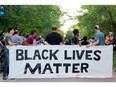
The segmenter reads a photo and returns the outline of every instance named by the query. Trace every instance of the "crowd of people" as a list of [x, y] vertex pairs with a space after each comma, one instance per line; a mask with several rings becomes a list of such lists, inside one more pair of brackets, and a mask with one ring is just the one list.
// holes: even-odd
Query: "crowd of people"
[[[40, 36], [38, 34], [36, 30], [32, 30], [31, 33], [24, 38], [25, 37], [21, 36], [19, 31], [14, 29], [15, 28], [10, 28], [8, 29], [6, 34], [1, 33], [0, 36], [0, 58], [2, 59], [3, 56], [4, 59], [2, 60], [0, 60], [1, 61], [5, 60], [5, 61], [3, 68], [3, 80], [6, 80], [8, 78], [9, 70], [9, 46], [19, 45], [30, 46], [47, 45], [80, 45], [78, 46], [86, 45], [86, 47], [94, 46], [98, 46], [107, 44], [108, 45], [112, 43], [106, 44], [108, 43], [105, 43], [109, 41], [106, 41], [105, 36], [100, 30], [99, 24], [95, 26], [95, 30], [96, 34], [95, 37], [93, 37], [89, 39], [87, 38], [89, 37], [85, 36], [81, 39], [79, 39], [79, 31], [78, 29], [74, 29], [73, 31], [73, 35], [71, 39], [65, 40], [63, 40], [62, 36], [57, 32], [57, 28], [56, 26], [52, 26], [52, 32], [50, 32], [50, 33], [46, 35], [45, 39], [44, 39]], [[115, 43], [116, 45], [116, 38], [114, 39], [113, 40], [115, 41], [114, 45]]]

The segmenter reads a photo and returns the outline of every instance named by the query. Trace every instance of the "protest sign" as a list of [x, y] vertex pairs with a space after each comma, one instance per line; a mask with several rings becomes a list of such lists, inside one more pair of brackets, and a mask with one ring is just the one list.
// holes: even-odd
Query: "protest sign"
[[10, 52], [10, 69], [9, 78], [56, 78], [73, 77], [98, 78], [111, 78], [112, 76], [112, 71], [113, 53], [113, 47], [111, 46], [96, 46], [88, 48], [87, 48], [84, 46], [80, 47], [76, 46], [54, 46], [49, 45], [45, 46], [13, 46], [9, 48]]

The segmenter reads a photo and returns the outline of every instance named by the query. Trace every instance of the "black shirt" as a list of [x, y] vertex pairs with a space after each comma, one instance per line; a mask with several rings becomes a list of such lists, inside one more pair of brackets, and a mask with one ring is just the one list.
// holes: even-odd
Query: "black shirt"
[[77, 37], [74, 37], [71, 39], [71, 43], [74, 44], [79, 44], [79, 41]]
[[50, 33], [46, 36], [45, 41], [46, 41], [51, 45], [60, 45], [61, 41], [62, 43], [62, 39], [61, 35], [56, 32], [52, 32]]
[[80, 45], [88, 45], [90, 43], [86, 41], [84, 41], [80, 43], [82, 44]]

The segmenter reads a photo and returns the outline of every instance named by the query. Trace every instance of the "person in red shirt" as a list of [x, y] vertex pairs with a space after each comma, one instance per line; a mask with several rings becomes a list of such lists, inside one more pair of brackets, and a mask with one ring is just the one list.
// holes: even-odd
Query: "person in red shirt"
[[32, 45], [37, 45], [36, 42], [35, 38], [37, 35], [37, 31], [36, 30], [32, 30], [31, 33], [23, 43], [23, 45], [31, 46]]

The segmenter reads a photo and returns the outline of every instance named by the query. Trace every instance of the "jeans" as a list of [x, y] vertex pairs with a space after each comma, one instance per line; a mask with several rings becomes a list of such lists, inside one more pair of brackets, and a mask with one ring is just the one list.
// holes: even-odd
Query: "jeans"
[[9, 72], [9, 51], [7, 50], [4, 54], [5, 61], [3, 69], [3, 76], [8, 76]]

